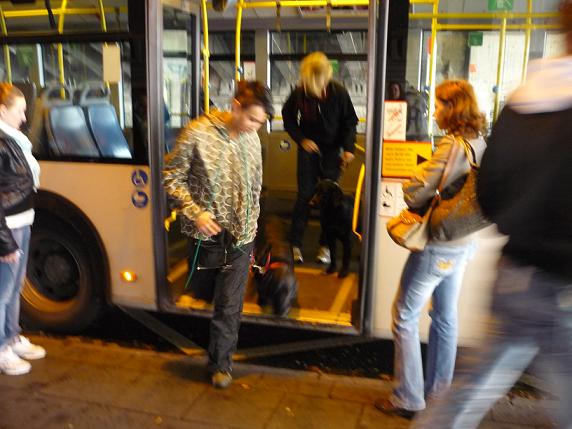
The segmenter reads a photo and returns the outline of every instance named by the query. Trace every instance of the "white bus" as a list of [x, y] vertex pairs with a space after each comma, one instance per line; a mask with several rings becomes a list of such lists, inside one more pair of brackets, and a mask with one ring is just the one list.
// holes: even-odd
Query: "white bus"
[[[164, 154], [171, 150], [178, 130], [201, 111], [201, 29], [200, 4], [192, 0], [105, 0], [97, 1], [52, 2], [53, 9], [47, 10], [44, 1], [21, 5], [1, 1], [4, 33], [0, 39], [4, 52], [0, 65], [1, 78], [22, 87], [28, 101], [28, 131], [43, 172], [37, 198], [27, 279], [21, 307], [25, 321], [45, 330], [78, 331], [93, 321], [106, 303], [153, 311], [209, 316], [212, 306], [184, 289], [188, 273], [186, 241], [171, 214], [160, 180]], [[427, 156], [437, 132], [431, 121], [433, 85], [446, 78], [466, 78], [474, 84], [489, 120], [493, 121], [509, 91], [522, 80], [528, 59], [557, 54], [559, 35], [552, 14], [559, 1], [505, 2], [515, 10], [503, 10], [486, 0], [466, 2], [435, 0], [403, 2], [373, 1], [368, 5], [332, 7], [302, 0], [294, 7], [268, 8], [267, 4], [244, 9], [241, 34], [241, 71], [244, 78], [255, 77], [271, 86], [277, 113], [297, 79], [299, 62], [306, 53], [321, 49], [332, 61], [335, 77], [348, 88], [360, 120], [356, 160], [340, 181], [346, 193], [355, 195], [360, 166], [366, 166], [360, 213], [362, 241], [355, 238], [350, 275], [344, 279], [320, 274], [323, 268], [313, 262], [320, 227], [316, 216], [311, 217], [303, 249], [308, 262], [295, 268], [300, 285], [297, 301], [287, 318], [274, 317], [268, 309], [258, 305], [253, 285], [248, 286], [243, 320], [380, 337], [390, 337], [391, 305], [407, 252], [389, 240], [384, 223], [403, 206], [399, 185], [411, 167], [411, 161], [401, 165], [388, 155], [392, 142], [384, 140], [383, 110], [387, 83], [398, 82], [412, 100], [408, 119], [426, 131], [403, 135], [400, 150], [417, 151], [418, 161]], [[264, 159], [264, 213], [282, 216], [287, 229], [296, 192], [296, 149], [277, 116], [261, 134]], [[484, 314], [488, 288], [494, 275], [494, 264], [503, 239], [490, 230], [482, 233], [477, 254], [467, 270], [460, 305], [460, 335], [463, 342], [478, 336], [477, 322]], [[221, 13], [209, 9], [210, 99], [221, 110], [232, 97], [235, 74], [235, 9], [231, 6]]]

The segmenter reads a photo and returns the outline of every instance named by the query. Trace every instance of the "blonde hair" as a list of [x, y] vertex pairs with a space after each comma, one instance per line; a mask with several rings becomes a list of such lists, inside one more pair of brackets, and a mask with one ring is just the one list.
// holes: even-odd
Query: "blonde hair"
[[302, 61], [300, 68], [300, 84], [306, 94], [319, 98], [324, 96], [325, 90], [331, 79], [333, 74], [333, 70], [328, 58], [323, 52], [315, 52], [306, 56]]

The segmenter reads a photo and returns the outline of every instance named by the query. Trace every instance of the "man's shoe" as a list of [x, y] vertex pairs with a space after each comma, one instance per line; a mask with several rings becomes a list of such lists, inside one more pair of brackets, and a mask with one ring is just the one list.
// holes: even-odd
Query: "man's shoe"
[[28, 373], [31, 369], [31, 364], [28, 362], [22, 359], [15, 354], [10, 346], [4, 346], [0, 351], [0, 373], [4, 373], [8, 375], [19, 375]]
[[230, 373], [226, 371], [217, 371], [211, 375], [211, 380], [213, 387], [220, 389], [224, 389], [228, 387], [229, 387], [232, 382], [232, 377]]
[[300, 248], [296, 246], [293, 246], [292, 249], [294, 263], [303, 263], [303, 258], [302, 253]]
[[392, 404], [390, 400], [384, 398], [380, 398], [376, 400], [375, 399], [374, 404], [375, 408], [387, 415], [399, 416], [408, 420], [412, 420], [415, 416], [417, 412], [415, 411], [409, 410], [402, 408], [397, 407]]
[[21, 358], [28, 360], [32, 360], [41, 359], [46, 356], [46, 351], [42, 346], [32, 344], [29, 339], [21, 335], [19, 335], [11, 345], [13, 352]]
[[330, 252], [329, 248], [325, 246], [321, 246], [316, 257], [316, 262], [326, 265], [330, 264], [331, 261]]

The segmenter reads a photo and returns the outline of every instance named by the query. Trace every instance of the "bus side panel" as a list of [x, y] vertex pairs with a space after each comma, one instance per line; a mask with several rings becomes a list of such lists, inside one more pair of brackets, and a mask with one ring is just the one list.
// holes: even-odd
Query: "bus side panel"
[[[458, 311], [459, 323], [459, 344], [464, 345], [473, 345], [483, 333], [484, 323], [488, 313], [489, 300], [493, 283], [496, 275], [496, 265], [504, 239], [492, 227], [479, 233], [475, 255], [468, 265], [466, 270], [460, 295]], [[382, 217], [377, 239], [379, 260], [373, 294], [374, 306], [374, 335], [383, 338], [391, 338], [391, 313], [393, 301], [399, 284], [401, 274], [409, 252], [394, 243], [390, 238], [385, 228], [385, 223], [389, 218]], [[427, 342], [430, 320], [428, 313], [431, 304], [429, 302], [420, 317], [420, 334], [422, 341]]]
[[[153, 310], [156, 309], [155, 269], [153, 259], [152, 223], [150, 185], [149, 180], [150, 176], [149, 167], [126, 165], [59, 162], [40, 162], [42, 171], [41, 188], [63, 196], [79, 207], [88, 217], [95, 227], [103, 242], [108, 256], [111, 282], [110, 298], [112, 303]], [[138, 277], [133, 283], [126, 283], [120, 279], [120, 272], [126, 270], [133, 271]]]

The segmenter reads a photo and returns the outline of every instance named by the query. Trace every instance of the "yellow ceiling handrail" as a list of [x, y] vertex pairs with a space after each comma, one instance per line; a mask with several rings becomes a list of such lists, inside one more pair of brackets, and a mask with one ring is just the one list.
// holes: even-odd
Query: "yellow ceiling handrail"
[[[343, 6], [369, 6], [369, 0], [283, 0], [280, 2], [282, 7], [313, 7], [326, 6], [330, 3], [332, 7]], [[242, 9], [264, 8], [270, 8], [275, 7], [276, 3], [275, 1], [261, 1], [259, 2], [243, 2]]]
[[[21, 10], [5, 11], [5, 18], [25, 18], [47, 16], [48, 14], [47, 9], [19, 9]], [[53, 15], [98, 15], [102, 12], [100, 8], [71, 8], [67, 9], [61, 7], [57, 9], [52, 9]], [[104, 7], [104, 13], [111, 13], [115, 12], [117, 8], [109, 7]], [[128, 11], [126, 7], [120, 7], [119, 10], [124, 13]]]

